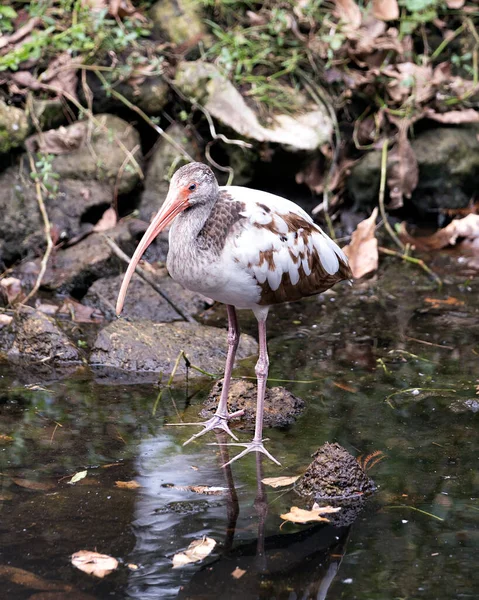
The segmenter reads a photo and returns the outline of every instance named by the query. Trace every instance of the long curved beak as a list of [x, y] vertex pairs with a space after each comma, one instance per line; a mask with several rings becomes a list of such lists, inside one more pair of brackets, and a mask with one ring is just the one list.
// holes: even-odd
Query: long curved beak
[[163, 205], [160, 210], [151, 223], [139, 243], [129, 264], [122, 283], [116, 305], [116, 312], [119, 316], [123, 308], [127, 289], [136, 267], [143, 254], [152, 242], [167, 225], [180, 213], [187, 208], [189, 204], [187, 195], [174, 192], [170, 189]]

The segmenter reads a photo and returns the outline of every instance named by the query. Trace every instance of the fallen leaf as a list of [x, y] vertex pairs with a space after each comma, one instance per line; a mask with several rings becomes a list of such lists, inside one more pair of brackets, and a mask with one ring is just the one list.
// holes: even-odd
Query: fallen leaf
[[295, 506], [291, 507], [290, 512], [279, 515], [283, 520], [296, 523], [305, 523], [314, 521], [321, 522], [329, 522], [329, 519], [321, 516], [323, 514], [329, 514], [338, 512], [341, 508], [339, 507], [335, 508], [328, 506], [314, 508], [318, 505], [314, 505], [312, 510], [306, 510]]
[[10, 325], [11, 321], [12, 323], [13, 317], [9, 315], [3, 314], [0, 314], [0, 329], [6, 326]]
[[416, 248], [424, 250], [436, 250], [444, 248], [450, 245], [455, 245], [459, 237], [471, 240], [479, 238], [479, 215], [474, 214], [470, 214], [463, 218], [454, 220], [444, 228], [429, 236], [412, 237], [407, 231], [404, 223], [401, 224], [400, 231], [400, 237], [409, 243], [413, 243]]
[[188, 564], [200, 561], [207, 557], [213, 550], [216, 545], [216, 541], [213, 539], [205, 536], [200, 540], [196, 540], [191, 543], [185, 551], [175, 554], [173, 558], [173, 568], [177, 568]]
[[336, 8], [335, 13], [342, 21], [353, 29], [357, 29], [360, 27], [362, 18], [361, 11], [360, 9], [354, 0], [335, 0]]
[[332, 381], [333, 385], [345, 391], [352, 393], [357, 393], [358, 389], [347, 384], [340, 382]]
[[72, 477], [67, 483], [70, 484], [74, 484], [85, 478], [87, 475], [87, 470], [86, 470], [79, 472], [75, 473]]
[[97, 308], [84, 305], [70, 298], [68, 298], [58, 310], [58, 315], [65, 314], [71, 316], [72, 321], [78, 323], [99, 323], [103, 320], [103, 316]]
[[393, 150], [389, 153], [388, 158], [387, 183], [390, 190], [390, 200], [389, 208], [396, 209], [403, 206], [403, 197], [410, 198], [412, 193], [418, 184], [419, 176], [419, 169], [415, 153], [407, 137], [407, 124], [401, 123], [399, 132], [398, 141]]
[[95, 552], [86, 550], [82, 550], [72, 554], [71, 561], [73, 566], [86, 573], [101, 578], [109, 574], [118, 567], [118, 561], [113, 557]]
[[446, 0], [447, 7], [451, 9], [459, 9], [463, 7], [465, 3], [465, 0]]
[[369, 218], [364, 220], [358, 224], [356, 230], [353, 232], [351, 242], [343, 249], [348, 257], [350, 265], [354, 278], [358, 279], [378, 269], [378, 243], [375, 234], [375, 228], [378, 209], [376, 206]]
[[216, 486], [209, 486], [199, 485], [195, 486], [191, 485], [187, 486], [177, 486], [170, 484], [165, 487], [182, 491], [189, 491], [200, 494], [209, 495], [221, 495], [225, 493], [228, 488], [224, 487]]
[[55, 315], [59, 308], [57, 305], [42, 303], [36, 306], [36, 310], [44, 314], [51, 315]]
[[82, 145], [85, 139], [87, 130], [84, 122], [77, 122], [67, 127], [61, 127], [30, 136], [25, 142], [26, 147], [32, 152], [39, 152], [47, 154], [52, 154], [56, 155], [65, 154], [77, 149]]
[[0, 434], [0, 444], [6, 444], [12, 442], [14, 438], [11, 436], [4, 434]]
[[31, 589], [46, 591], [63, 591], [68, 592], [74, 589], [69, 585], [46, 580], [28, 571], [8, 565], [0, 565], [0, 578], [5, 579], [15, 584]]
[[78, 100], [77, 94], [78, 78], [78, 65], [84, 61], [82, 56], [72, 57], [70, 53], [67, 51], [60, 54], [51, 62], [46, 70], [40, 75], [39, 80], [42, 83], [47, 83], [49, 87], [53, 89], [59, 95], [65, 94]]
[[284, 476], [268, 478], [262, 479], [262, 483], [271, 487], [275, 488], [287, 486], [292, 484], [299, 479], [300, 475], [294, 476], [288, 477]]
[[20, 478], [12, 478], [12, 481], [17, 485], [24, 488], [36, 491], [47, 491], [55, 488], [57, 486], [53, 483], [49, 482], [44, 482], [36, 481]]
[[467, 109], [451, 111], [444, 113], [438, 113], [431, 109], [427, 109], [424, 114], [425, 117], [441, 123], [451, 124], [474, 123], [479, 122], [479, 111], [470, 108]]
[[133, 480], [129, 481], [117, 481], [115, 482], [115, 486], [122, 489], [137, 489], [141, 487], [141, 486], [137, 481]]
[[445, 299], [439, 299], [426, 297], [424, 300], [425, 303], [431, 305], [431, 308], [436, 309], [443, 307], [464, 306], [464, 301], [461, 301], [456, 298], [450, 296]]
[[246, 570], [244, 570], [238, 567], [236, 567], [232, 572], [231, 574], [234, 579], [240, 579], [246, 572]]
[[21, 280], [14, 277], [6, 277], [0, 280], [0, 286], [2, 290], [6, 297], [8, 304], [12, 304], [16, 301], [21, 301], [24, 297], [22, 289], [22, 284]]
[[399, 18], [399, 9], [398, 5], [397, 0], [373, 0], [373, 13], [374, 17], [378, 19], [383, 21], [396, 20]]
[[114, 208], [110, 207], [105, 211], [100, 219], [93, 228], [93, 232], [102, 232], [111, 229], [116, 226], [117, 222], [117, 216], [116, 212]]
[[[41, 23], [41, 19], [38, 17], [34, 17], [10, 35], [8, 36], [4, 35], [0, 36], [0, 49], [15, 44], [20, 41], [30, 33]], [[11, 49], [7, 49], [8, 52]]]

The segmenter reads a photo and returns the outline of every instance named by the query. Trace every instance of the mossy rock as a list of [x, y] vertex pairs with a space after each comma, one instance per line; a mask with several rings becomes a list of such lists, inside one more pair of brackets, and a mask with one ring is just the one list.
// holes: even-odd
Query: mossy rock
[[26, 112], [19, 108], [7, 104], [0, 100], [0, 153], [7, 153], [14, 148], [21, 146], [29, 133], [29, 124]]
[[179, 45], [195, 43], [201, 39], [203, 43], [210, 40], [211, 36], [207, 32], [202, 11], [202, 4], [194, 0], [160, 0], [152, 6], [149, 12], [149, 16], [153, 23], [153, 36], [158, 39], [162, 40], [166, 39], [174, 44]]

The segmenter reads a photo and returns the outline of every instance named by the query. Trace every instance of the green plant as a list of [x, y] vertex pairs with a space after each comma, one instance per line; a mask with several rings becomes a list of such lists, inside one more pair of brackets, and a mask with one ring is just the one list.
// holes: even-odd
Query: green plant
[[46, 190], [51, 197], [55, 197], [58, 192], [58, 180], [60, 179], [60, 175], [53, 170], [53, 163], [55, 156], [51, 154], [46, 154], [38, 153], [35, 158], [35, 167], [36, 171], [31, 171], [30, 176], [33, 181], [39, 181], [44, 189]]
[[0, 6], [0, 33], [8, 33], [14, 30], [13, 21], [17, 16], [17, 13], [12, 7], [8, 6]]

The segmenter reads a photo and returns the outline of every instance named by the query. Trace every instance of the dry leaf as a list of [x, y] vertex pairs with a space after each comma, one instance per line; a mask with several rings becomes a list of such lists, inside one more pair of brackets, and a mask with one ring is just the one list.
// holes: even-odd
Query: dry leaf
[[424, 300], [425, 303], [431, 305], [431, 308], [436, 309], [443, 307], [453, 307], [464, 306], [464, 301], [461, 301], [456, 298], [448, 296], [446, 299], [439, 299], [426, 297]]
[[74, 484], [83, 479], [87, 476], [87, 470], [86, 470], [79, 472], [75, 473], [72, 477], [67, 483], [70, 484]]
[[46, 591], [61, 591], [68, 592], [73, 590], [72, 586], [65, 584], [52, 581], [48, 581], [32, 573], [22, 569], [8, 565], [0, 565], [0, 578], [5, 579], [17, 585], [20, 585], [30, 589]]
[[67, 127], [61, 127], [30, 136], [25, 142], [26, 147], [32, 152], [38, 152], [57, 155], [61, 154], [65, 154], [77, 149], [82, 145], [85, 139], [87, 130], [86, 126], [84, 122], [77, 122]]
[[398, 5], [397, 0], [373, 0], [373, 13], [374, 17], [382, 21], [395, 20], [399, 19], [399, 9]]
[[246, 570], [244, 570], [238, 567], [236, 567], [232, 572], [231, 574], [234, 579], [240, 579], [246, 572]]
[[[15, 44], [20, 41], [33, 31], [41, 22], [41, 19], [38, 17], [34, 17], [28, 21], [9, 36], [4, 35], [0, 36], [0, 49], [10, 45]], [[5, 51], [1, 54], [12, 50], [12, 48], [10, 48]]]
[[336, 7], [335, 14], [345, 23], [353, 29], [358, 29], [361, 24], [362, 17], [360, 9], [354, 0], [335, 0]]
[[42, 303], [36, 306], [36, 310], [44, 314], [51, 315], [55, 315], [59, 308], [57, 305]]
[[378, 243], [375, 234], [375, 228], [378, 209], [376, 206], [369, 218], [359, 223], [355, 231], [353, 232], [351, 242], [343, 249], [348, 257], [350, 265], [354, 278], [358, 279], [369, 273], [375, 271], [378, 267]]
[[216, 486], [208, 486], [200, 485], [192, 486], [194, 485], [184, 486], [177, 486], [170, 484], [166, 487], [173, 489], [184, 491], [189, 491], [200, 494], [209, 495], [221, 495], [225, 493], [228, 488], [224, 487]]
[[12, 304], [16, 301], [21, 301], [24, 297], [22, 290], [22, 281], [14, 277], [6, 277], [0, 280], [0, 287], [5, 295], [7, 300], [8, 304]]
[[200, 561], [207, 557], [213, 550], [216, 545], [216, 541], [213, 539], [205, 536], [200, 540], [193, 541], [184, 552], [181, 552], [174, 555], [173, 560], [173, 568], [177, 568], [188, 564]]
[[116, 226], [117, 222], [117, 216], [116, 212], [114, 208], [110, 207], [105, 211], [100, 219], [93, 228], [93, 232], [102, 232], [111, 229]]
[[73, 566], [86, 573], [101, 578], [110, 573], [118, 567], [118, 561], [113, 557], [95, 552], [86, 550], [82, 550], [72, 554], [71, 561]]
[[444, 113], [438, 113], [431, 109], [427, 109], [424, 114], [425, 117], [441, 123], [451, 124], [474, 123], [479, 122], [479, 112], [471, 108], [469, 109], [451, 111]]
[[103, 316], [97, 308], [86, 306], [70, 298], [68, 298], [58, 310], [58, 314], [65, 314], [71, 316], [73, 322], [80, 323], [99, 323], [103, 320]]
[[474, 214], [470, 214], [463, 218], [454, 220], [444, 228], [439, 230], [430, 236], [414, 237], [410, 235], [407, 231], [404, 223], [401, 224], [400, 235], [402, 239], [415, 245], [417, 249], [430, 250], [436, 250], [444, 248], [450, 245], [455, 245], [458, 238], [465, 238], [471, 240], [479, 238], [479, 215]]
[[124, 489], [137, 489], [141, 487], [141, 486], [137, 481], [133, 480], [129, 481], [116, 481], [115, 484], [116, 487]]
[[6, 444], [12, 442], [14, 438], [11, 436], [4, 434], [0, 434], [0, 444]]
[[77, 73], [79, 64], [83, 62], [83, 56], [72, 57], [70, 53], [66, 51], [57, 56], [54, 60], [51, 61], [48, 67], [39, 77], [40, 82], [45, 83], [59, 95], [64, 93], [78, 100], [77, 93], [78, 77]]
[[13, 317], [9, 315], [3, 314], [0, 314], [0, 329], [6, 326], [10, 325], [11, 321], [12, 323]]
[[465, 3], [465, 0], [446, 0], [447, 7], [451, 9], [459, 9], [463, 7]]
[[24, 488], [36, 491], [46, 491], [54, 489], [57, 486], [53, 483], [49, 482], [42, 482], [36, 481], [20, 478], [12, 478], [12, 481], [17, 485]]
[[288, 477], [284, 476], [268, 478], [262, 479], [262, 483], [271, 487], [276, 488], [291, 485], [299, 479], [300, 475], [294, 476]]
[[388, 208], [395, 209], [400, 208], [403, 204], [403, 197], [409, 198], [416, 187], [419, 179], [419, 169], [415, 153], [407, 137], [407, 133], [408, 127], [406, 123], [401, 123], [399, 131], [399, 135], [397, 144], [388, 156], [388, 170], [387, 181], [390, 192], [391, 201]]
[[296, 523], [305, 523], [314, 521], [321, 522], [329, 522], [329, 519], [321, 516], [321, 515], [335, 513], [341, 510], [340, 506], [336, 508], [329, 506], [323, 507], [319, 507], [315, 504], [311, 510], [306, 510], [295, 506], [291, 507], [290, 512], [279, 515], [283, 520]]

